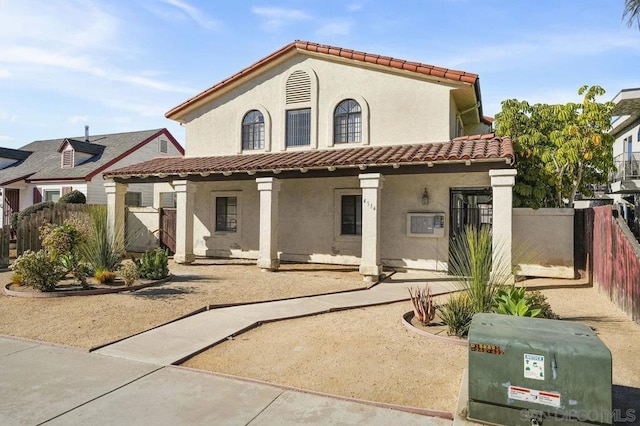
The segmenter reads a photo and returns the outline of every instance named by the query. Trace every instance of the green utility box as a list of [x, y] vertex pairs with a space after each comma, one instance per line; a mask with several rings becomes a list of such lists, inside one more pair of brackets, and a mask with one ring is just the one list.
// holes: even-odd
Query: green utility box
[[473, 317], [468, 336], [469, 346], [468, 415], [469, 419], [491, 424], [508, 425], [610, 425], [612, 421], [612, 360], [610, 351], [589, 327], [571, 322], [493, 314], [478, 314]]

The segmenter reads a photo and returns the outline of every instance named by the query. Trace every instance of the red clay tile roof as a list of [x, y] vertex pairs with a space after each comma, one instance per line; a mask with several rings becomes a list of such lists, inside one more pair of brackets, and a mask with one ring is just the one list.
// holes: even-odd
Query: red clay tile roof
[[170, 110], [164, 115], [168, 118], [172, 118], [180, 112], [218, 90], [236, 81], [255, 70], [294, 50], [320, 53], [362, 62], [380, 65], [450, 80], [464, 82], [476, 85], [479, 75], [462, 71], [438, 67], [431, 65], [368, 53], [305, 41], [296, 40], [275, 52], [191, 98]]
[[197, 174], [204, 173], [223, 173], [256, 172], [260, 171], [339, 168], [417, 165], [445, 163], [460, 163], [487, 160], [512, 164], [515, 160], [511, 138], [498, 138], [491, 134], [460, 137], [446, 143], [435, 143], [315, 150], [226, 156], [196, 157], [187, 158], [179, 157], [169, 157], [159, 158], [104, 173], [105, 178], [129, 176]]

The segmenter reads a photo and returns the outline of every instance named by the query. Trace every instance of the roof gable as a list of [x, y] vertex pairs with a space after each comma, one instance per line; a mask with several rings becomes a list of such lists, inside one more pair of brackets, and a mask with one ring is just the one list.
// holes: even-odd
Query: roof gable
[[168, 118], [178, 121], [182, 121], [187, 113], [197, 108], [215, 97], [221, 92], [277, 63], [281, 62], [294, 55], [299, 53], [354, 62], [364, 65], [386, 68], [397, 71], [402, 71], [421, 76], [426, 76], [460, 83], [473, 86], [479, 99], [478, 75], [462, 71], [449, 69], [426, 64], [342, 48], [305, 41], [296, 40], [264, 58], [224, 80], [207, 89], [170, 110], [164, 115]]
[[[106, 169], [161, 135], [165, 137], [184, 155], [184, 150], [167, 129], [153, 129], [149, 130], [91, 136], [91, 143], [83, 142], [78, 138], [70, 138], [35, 141], [21, 148], [21, 151], [30, 152], [28, 158], [19, 164], [11, 165], [3, 170], [0, 180], [0, 185], [23, 179], [30, 181], [40, 181], [89, 180]], [[60, 151], [68, 145], [78, 148], [80, 152], [95, 153], [92, 157], [73, 167], [65, 168], [60, 168]]]

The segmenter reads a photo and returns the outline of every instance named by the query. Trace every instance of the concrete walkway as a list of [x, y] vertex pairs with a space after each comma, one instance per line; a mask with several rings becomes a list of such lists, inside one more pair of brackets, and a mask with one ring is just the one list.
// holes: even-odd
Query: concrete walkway
[[451, 425], [451, 421], [321, 396], [285, 390], [276, 387], [237, 380], [171, 366], [167, 367], [85, 352], [78, 349], [0, 337], [0, 424], [5, 425], [234, 425], [297, 425], [301, 424], [382, 425], [396, 424], [409, 425]]
[[367, 290], [298, 298], [288, 300], [251, 304], [210, 310], [148, 331], [102, 348], [96, 351], [100, 354], [164, 366], [179, 363], [186, 358], [260, 323], [304, 316], [350, 308], [369, 306], [406, 300], [409, 298], [407, 288], [429, 282], [432, 294], [441, 294], [456, 289], [447, 275], [421, 271], [394, 274], [384, 281]]
[[212, 310], [157, 328], [90, 353], [74, 348], [57, 346], [34, 341], [0, 337], [0, 424], [22, 425], [151, 424], [158, 425], [197, 424], [262, 425], [336, 424], [347, 425], [451, 425], [451, 421], [362, 403], [313, 394], [176, 367], [171, 364], [227, 338], [257, 323], [343, 309], [404, 300], [408, 299], [407, 287], [430, 282], [432, 293], [441, 294], [454, 288], [445, 277], [432, 274], [401, 273], [368, 290], [238, 306]]

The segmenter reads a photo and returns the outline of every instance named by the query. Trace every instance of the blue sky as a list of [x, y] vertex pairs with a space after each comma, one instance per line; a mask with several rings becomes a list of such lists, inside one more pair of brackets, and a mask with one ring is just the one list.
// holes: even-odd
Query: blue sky
[[166, 127], [184, 144], [184, 129], [163, 116], [169, 109], [296, 39], [335, 45], [479, 74], [485, 115], [495, 115], [503, 99], [516, 98], [535, 102], [558, 103], [578, 100], [577, 89], [584, 84], [599, 84], [607, 90], [606, 101], [623, 88], [640, 87], [640, 30], [627, 27], [622, 20], [624, 0], [547, 0], [527, 1], [505, 0], [342, 0], [201, 1], [195, 0], [0, 0], [0, 146], [17, 148], [33, 140], [81, 136], [87, 123], [95, 134]]

